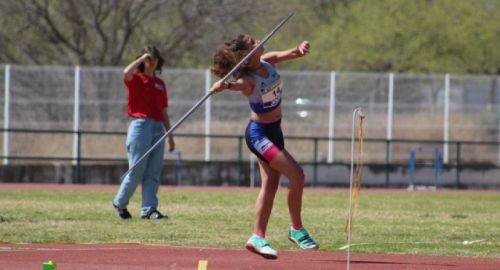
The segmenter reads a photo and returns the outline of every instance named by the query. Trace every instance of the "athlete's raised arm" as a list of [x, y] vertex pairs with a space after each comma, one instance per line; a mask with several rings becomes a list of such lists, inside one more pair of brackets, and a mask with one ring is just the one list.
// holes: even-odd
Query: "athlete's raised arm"
[[310, 45], [308, 41], [303, 41], [295, 48], [290, 49], [281, 51], [272, 51], [264, 54], [261, 58], [267, 62], [274, 64], [281, 62], [298, 58], [305, 56], [306, 54], [310, 52]]

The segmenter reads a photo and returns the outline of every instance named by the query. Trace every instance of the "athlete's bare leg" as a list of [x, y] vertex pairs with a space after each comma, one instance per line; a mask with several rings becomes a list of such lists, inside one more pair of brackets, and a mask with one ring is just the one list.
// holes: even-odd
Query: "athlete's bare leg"
[[290, 215], [293, 225], [297, 225], [302, 224], [301, 215], [302, 199], [302, 195], [304, 186], [304, 180], [305, 176], [301, 167], [295, 159], [285, 150], [282, 150], [270, 163], [270, 167], [286, 176], [289, 180], [287, 199], [289, 210]]
[[265, 234], [273, 206], [274, 199], [278, 188], [279, 184], [280, 173], [272, 168], [265, 162], [259, 159], [259, 164], [261, 179], [261, 183], [262, 181], [260, 192], [257, 198], [255, 208], [255, 218], [254, 229], [255, 233], [260, 234], [258, 233]]

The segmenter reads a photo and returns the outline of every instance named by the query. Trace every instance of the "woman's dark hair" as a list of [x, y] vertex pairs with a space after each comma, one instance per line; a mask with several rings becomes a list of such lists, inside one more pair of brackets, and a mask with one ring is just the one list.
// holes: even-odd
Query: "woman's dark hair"
[[[213, 60], [214, 61], [213, 66], [211, 70], [213, 74], [220, 78], [224, 77], [228, 72], [232, 70], [237, 63], [243, 59], [248, 52], [252, 49], [251, 42], [252, 38], [247, 34], [241, 35], [231, 41], [223, 43], [225, 44], [215, 52]], [[245, 69], [244, 65], [240, 70], [236, 72], [234, 76], [235, 78], [239, 77]]]
[[[161, 71], [164, 60], [159, 51], [155, 46], [151, 45], [147, 45], [141, 50], [141, 54], [140, 55], [136, 57], [136, 59], [140, 57], [146, 53], [148, 53], [154, 56], [158, 61], [155, 71], [158, 71], [160, 75], [161, 73]], [[143, 62], [137, 68], [140, 72], [144, 72], [145, 67]]]

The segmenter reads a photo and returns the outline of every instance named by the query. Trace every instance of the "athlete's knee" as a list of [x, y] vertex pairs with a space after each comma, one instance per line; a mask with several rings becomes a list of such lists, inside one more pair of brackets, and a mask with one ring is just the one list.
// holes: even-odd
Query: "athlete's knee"
[[264, 191], [268, 193], [276, 193], [279, 187], [279, 177], [275, 178], [275, 177], [262, 176], [262, 186]]
[[303, 186], [305, 181], [305, 175], [303, 169], [300, 167], [299, 167], [290, 178], [290, 180], [294, 186], [295, 185]]
[[269, 190], [274, 193], [276, 193], [279, 187], [279, 183], [280, 181], [279, 176], [276, 180], [272, 181], [269, 182]]

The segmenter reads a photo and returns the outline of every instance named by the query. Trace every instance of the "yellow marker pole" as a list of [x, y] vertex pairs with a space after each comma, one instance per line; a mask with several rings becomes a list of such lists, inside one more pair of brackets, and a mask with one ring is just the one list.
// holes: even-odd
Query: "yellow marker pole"
[[43, 263], [43, 270], [57, 270], [57, 266], [55, 262], [49, 260], [49, 261]]
[[199, 260], [198, 265], [198, 270], [208, 270], [208, 261], [206, 260]]

